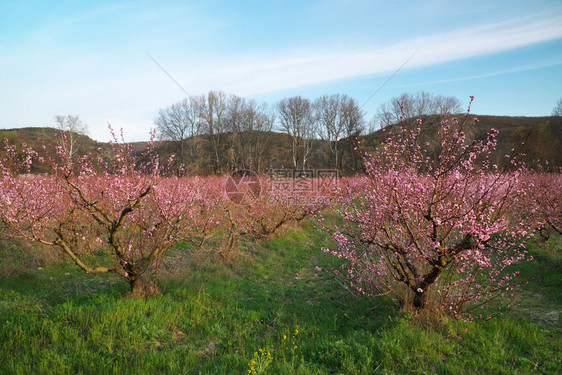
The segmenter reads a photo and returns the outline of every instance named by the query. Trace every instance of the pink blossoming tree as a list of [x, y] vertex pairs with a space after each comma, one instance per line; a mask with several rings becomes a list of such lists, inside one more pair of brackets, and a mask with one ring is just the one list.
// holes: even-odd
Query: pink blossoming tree
[[[6, 145], [7, 156], [0, 166], [2, 173], [0, 184], [0, 219], [3, 224], [2, 234], [31, 241], [58, 247], [87, 273], [115, 273], [126, 279], [130, 285], [130, 295], [145, 296], [157, 293], [156, 278], [150, 278], [151, 271], [156, 271], [166, 251], [176, 242], [204, 236], [214, 223], [213, 210], [216, 203], [213, 197], [206, 196], [203, 191], [204, 181], [196, 178], [164, 177], [151, 141], [142, 154], [134, 154], [129, 144], [112, 142], [113, 154], [111, 159], [98, 155], [88, 155], [76, 162], [60, 143], [53, 152], [48, 152], [49, 157], [37, 160], [50, 166], [51, 173], [47, 176], [22, 177], [14, 173], [28, 168], [36, 154], [31, 150], [25, 149], [24, 158], [19, 157], [12, 146]], [[63, 133], [61, 143], [66, 141]], [[94, 254], [105, 254], [96, 258]]]
[[[289, 179], [260, 176], [254, 176], [252, 182], [260, 187], [252, 191], [248, 191], [246, 196], [252, 198], [242, 201], [228, 192], [232, 192], [232, 179], [221, 179], [215, 178], [215, 186], [222, 189], [216, 194], [222, 197], [221, 207], [218, 214], [221, 218], [223, 237], [216, 249], [224, 261], [232, 261], [238, 253], [238, 246], [243, 239], [256, 240], [270, 237], [284, 227], [292, 223], [298, 222], [317, 211], [321, 207], [326, 206], [334, 189], [329, 186], [323, 186], [317, 178], [307, 178], [305, 182], [309, 185], [309, 188], [296, 191], [290, 185], [293, 180]], [[273, 187], [276, 185], [289, 186], [286, 190]]]
[[543, 236], [548, 238], [550, 232], [554, 232], [561, 236], [562, 232], [562, 175], [561, 171], [554, 173], [547, 172], [539, 170], [540, 171], [530, 171], [523, 176], [525, 183], [530, 187], [529, 199], [522, 201], [520, 209], [527, 213], [536, 223]]
[[323, 250], [345, 260], [342, 266], [332, 271], [345, 278], [347, 286], [370, 296], [392, 295], [405, 306], [412, 306], [417, 312], [433, 307], [459, 314], [468, 301], [474, 302], [489, 298], [495, 292], [512, 288], [514, 274], [507, 269], [511, 264], [525, 259], [525, 251], [521, 246], [523, 240], [528, 237], [525, 224], [513, 208], [527, 194], [518, 177], [521, 167], [514, 157], [506, 156], [508, 167], [502, 170], [489, 161], [490, 152], [495, 148], [497, 131], [491, 130], [483, 140], [467, 141], [466, 130], [471, 124], [466, 114], [459, 118], [446, 116], [435, 134], [434, 144], [421, 140], [422, 121], [393, 129], [384, 144], [373, 154], [364, 156], [367, 178], [363, 177], [358, 195], [350, 188], [342, 190], [336, 210], [345, 224], [331, 229], [338, 247]]

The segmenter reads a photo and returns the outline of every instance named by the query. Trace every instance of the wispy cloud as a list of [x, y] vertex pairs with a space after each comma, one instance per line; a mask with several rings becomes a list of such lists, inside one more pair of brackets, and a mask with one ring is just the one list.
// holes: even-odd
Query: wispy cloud
[[496, 70], [488, 73], [475, 75], [461, 76], [456, 78], [439, 80], [435, 80], [419, 83], [419, 85], [425, 86], [429, 85], [447, 83], [467, 81], [472, 80], [492, 77], [521, 72], [529, 71], [537, 69], [545, 68], [562, 65], [562, 59], [555, 61], [542, 62], [535, 64], [528, 64], [515, 67], [507, 69]]
[[445, 33], [424, 36], [413, 39], [400, 41], [392, 45], [379, 48], [324, 50], [320, 49], [289, 51], [265, 55], [257, 54], [234, 57], [218, 62], [210, 62], [204, 67], [188, 66], [184, 72], [178, 72], [180, 82], [183, 78], [194, 87], [219, 88], [245, 95], [254, 95], [356, 77], [393, 71], [405, 61], [412, 53], [416, 54], [406, 68], [423, 67], [466, 58], [497, 53], [551, 40], [562, 38], [562, 13], [553, 12], [549, 15], [539, 14], [494, 24], [463, 29]]

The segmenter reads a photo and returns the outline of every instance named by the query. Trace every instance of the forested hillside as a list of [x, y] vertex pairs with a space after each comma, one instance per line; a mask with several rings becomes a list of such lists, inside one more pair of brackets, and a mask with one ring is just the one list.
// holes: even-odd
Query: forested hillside
[[[222, 174], [239, 169], [250, 169], [263, 174], [270, 169], [293, 168], [292, 151], [292, 137], [285, 133], [272, 131], [246, 130], [239, 132], [227, 132], [213, 135], [222, 139], [216, 150], [213, 146], [213, 136], [205, 134], [187, 138], [181, 141], [164, 140], [157, 143], [157, 150], [162, 160], [166, 160], [172, 155], [176, 155], [177, 165], [182, 159], [180, 153], [184, 153], [183, 161], [189, 174], [206, 175], [217, 173]], [[538, 163], [549, 168], [562, 167], [562, 118], [556, 116], [534, 117], [481, 116], [471, 115], [471, 123], [475, 117], [479, 121], [473, 125], [471, 137], [480, 138], [493, 127], [499, 131], [496, 159], [501, 162], [502, 156], [508, 153], [512, 148], [525, 154], [524, 158], [530, 167], [536, 167]], [[359, 149], [366, 151], [374, 150], [386, 136], [387, 132], [379, 130], [370, 134], [340, 138], [337, 142], [318, 137], [297, 139], [300, 142], [307, 141], [309, 149], [305, 169], [335, 169], [336, 165], [333, 156], [333, 150], [337, 148], [339, 153], [338, 168], [343, 175], [350, 175], [362, 170], [360, 154], [355, 149], [359, 140]], [[17, 147], [19, 153], [22, 149], [22, 143], [42, 154], [44, 145], [56, 144], [58, 130], [51, 128], [31, 128], [0, 129], [0, 137], [8, 143]], [[85, 135], [76, 134], [74, 141], [76, 145], [76, 157], [91, 152], [111, 153], [111, 148], [108, 143], [97, 142]], [[423, 116], [422, 132], [426, 132], [428, 139], [432, 139], [432, 130], [436, 126], [437, 117]], [[221, 164], [219, 169], [215, 164], [215, 152], [219, 152]], [[145, 147], [145, 143], [135, 143], [132, 150], [139, 150]], [[35, 165], [31, 173], [42, 173], [41, 165]], [[417, 121], [402, 121], [403, 125]]]

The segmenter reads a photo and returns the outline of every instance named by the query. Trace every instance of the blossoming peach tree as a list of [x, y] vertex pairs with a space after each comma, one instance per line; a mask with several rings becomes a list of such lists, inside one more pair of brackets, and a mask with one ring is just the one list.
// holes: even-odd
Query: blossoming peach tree
[[528, 225], [514, 208], [519, 200], [524, 199], [527, 189], [518, 181], [522, 166], [513, 156], [506, 156], [505, 168], [491, 163], [489, 156], [496, 146], [497, 131], [491, 130], [483, 139], [468, 141], [466, 133], [467, 126], [475, 126], [467, 115], [458, 117], [446, 116], [436, 131], [433, 142], [422, 141], [422, 121], [418, 119], [414, 126], [398, 126], [391, 130], [386, 141], [372, 154], [364, 154], [366, 173], [358, 193], [349, 188], [342, 191], [336, 209], [344, 224], [330, 229], [338, 245], [324, 251], [344, 260], [343, 264], [331, 270], [344, 278], [348, 287], [370, 296], [390, 295], [397, 301], [420, 312], [435, 308], [448, 311], [455, 315], [475, 307], [498, 291], [515, 287], [514, 272], [509, 271], [509, 266], [526, 258], [526, 251], [522, 246], [524, 239], [529, 238]]
[[[25, 148], [18, 154], [13, 146], [5, 145], [6, 156], [0, 165], [2, 175], [0, 183], [0, 219], [3, 224], [1, 234], [30, 241], [58, 247], [87, 273], [115, 273], [126, 279], [130, 285], [130, 294], [136, 296], [147, 296], [157, 292], [155, 273], [166, 251], [176, 242], [195, 239], [206, 234], [214, 224], [213, 210], [216, 205], [215, 199], [204, 193], [204, 180], [195, 178], [165, 177], [151, 141], [142, 153], [134, 153], [130, 145], [114, 140], [111, 159], [101, 154], [87, 155], [75, 161], [60, 144], [42, 158], [32, 150]], [[17, 174], [29, 167], [34, 159], [49, 166], [51, 172], [46, 176], [25, 177]], [[62, 133], [61, 143], [66, 141]]]
[[[231, 262], [238, 253], [239, 245], [243, 239], [254, 241], [270, 237], [284, 227], [292, 223], [298, 222], [311, 215], [329, 202], [330, 194], [333, 190], [321, 185], [321, 181], [316, 178], [308, 177], [304, 181], [308, 186], [300, 190], [293, 188], [293, 179], [268, 176], [256, 176], [252, 175], [250, 179], [252, 184], [251, 189], [246, 186], [238, 186], [236, 191], [239, 195], [232, 194], [234, 182], [232, 178], [215, 178], [215, 186], [221, 190], [215, 193], [222, 198], [218, 216], [222, 226], [223, 237], [216, 249], [224, 261]], [[324, 187], [324, 190], [315, 187], [317, 186]], [[242, 188], [246, 190], [242, 196]], [[278, 187], [282, 185], [284, 189]], [[243, 195], [244, 199], [240, 199]]]
[[525, 201], [521, 208], [527, 211], [530, 215], [536, 219], [542, 234], [548, 237], [548, 232], [552, 231], [562, 235], [562, 171], [552, 173], [540, 171], [525, 173], [525, 179], [528, 185], [532, 187], [532, 194], [531, 198]]

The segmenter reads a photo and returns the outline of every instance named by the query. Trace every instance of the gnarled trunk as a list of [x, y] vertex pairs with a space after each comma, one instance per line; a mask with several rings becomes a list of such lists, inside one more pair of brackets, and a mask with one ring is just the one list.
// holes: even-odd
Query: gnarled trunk
[[413, 298], [413, 305], [417, 311], [425, 308], [426, 302], [426, 297], [427, 293], [422, 292], [418, 292], [416, 291]]
[[153, 296], [159, 293], [158, 288], [155, 283], [149, 280], [142, 275], [129, 280], [130, 286], [130, 290], [128, 295], [132, 297], [148, 297]]

